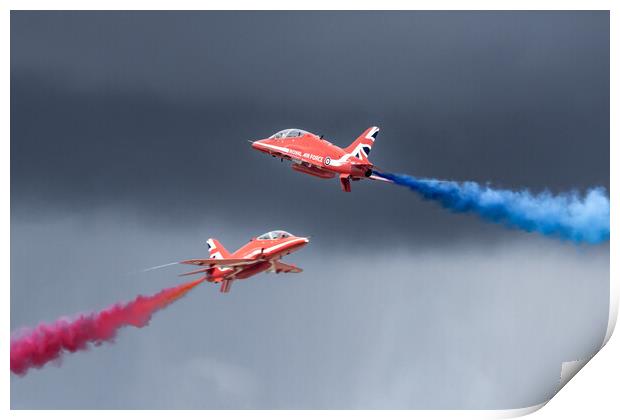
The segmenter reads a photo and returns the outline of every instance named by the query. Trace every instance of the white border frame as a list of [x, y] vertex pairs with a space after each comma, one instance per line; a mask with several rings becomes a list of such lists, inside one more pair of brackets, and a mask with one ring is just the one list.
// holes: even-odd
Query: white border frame
[[[82, 2], [75, 0], [46, 1], [36, 0], [15, 1], [9, 0], [6, 4], [2, 20], [2, 55], [5, 59], [2, 68], [4, 84], [2, 85], [4, 138], [1, 169], [3, 173], [2, 186], [4, 191], [2, 208], [4, 237], [2, 257], [5, 269], [8, 274], [2, 299], [5, 309], [2, 315], [4, 326], [10, 325], [10, 83], [10, 10], [229, 10], [233, 9], [342, 10], [485, 10], [610, 10], [610, 76], [610, 115], [617, 115], [618, 85], [613, 76], [618, 74], [618, 18], [615, 11], [620, 10], [613, 1], [553, 1], [549, 0], [497, 1], [405, 1], [385, 0], [381, 2], [365, 0], [336, 2], [332, 0], [299, 1], [294, 4], [283, 1], [267, 1], [237, 0], [222, 2], [187, 0], [165, 1], [115, 0]], [[618, 379], [607, 372], [620, 372], [618, 357], [620, 346], [616, 340], [606, 347], [604, 360], [595, 360], [593, 368], [598, 370], [584, 375], [579, 384], [553, 398], [554, 413], [543, 409], [543, 414], [559, 415], [563, 418], [577, 418], [587, 414], [582, 410], [594, 410], [605, 418], [616, 418], [620, 411], [617, 397]], [[358, 418], [375, 418], [387, 416], [391, 418], [443, 418], [447, 416], [463, 418], [502, 418], [520, 416], [536, 411], [547, 403], [534, 406], [510, 410], [431, 410], [409, 411], [384, 410], [370, 411], [364, 410], [348, 411], [255, 411], [210, 411], [207, 415], [230, 420], [239, 417], [261, 419], [288, 419], [292, 414], [297, 418], [315, 418], [318, 414], [323, 418], [338, 418], [342, 416], [354, 416]], [[615, 328], [618, 312], [618, 272], [615, 260], [616, 250], [612, 239], [610, 246], [610, 305], [609, 322], [603, 346], [609, 341]], [[85, 415], [103, 419], [111, 414], [105, 411], [57, 410], [21, 410], [8, 413], [13, 417], [30, 418], [39, 414], [51, 419], [82, 419]], [[163, 418], [171, 415], [198, 419], [205, 415], [200, 411], [150, 411], [118, 410], [114, 415], [148, 418], [156, 417]], [[610, 118], [610, 186], [616, 184], [617, 174], [614, 163], [618, 162], [616, 145], [611, 139], [618, 138], [618, 126], [615, 120]], [[562, 367], [562, 377], [558, 391], [594, 356], [578, 361], [564, 363]], [[1, 385], [4, 411], [10, 411], [10, 375]], [[10, 326], [0, 343], [5, 360], [9, 357]], [[616, 209], [615, 189], [610, 188], [611, 214], [611, 227], [613, 232]], [[597, 401], [597, 407], [590, 407], [589, 401]], [[596, 395], [608, 395], [602, 402]]]

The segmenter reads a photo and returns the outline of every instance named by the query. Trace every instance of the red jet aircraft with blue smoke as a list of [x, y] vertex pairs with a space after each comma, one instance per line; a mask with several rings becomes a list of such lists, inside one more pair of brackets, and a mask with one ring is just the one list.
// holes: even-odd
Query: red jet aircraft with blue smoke
[[366, 178], [390, 182], [386, 179], [373, 174], [374, 165], [368, 160], [368, 156], [376, 139], [379, 129], [378, 127], [371, 127], [366, 130], [350, 145], [343, 149], [312, 133], [298, 129], [289, 129], [283, 130], [266, 139], [259, 140], [252, 142], [252, 147], [260, 151], [282, 160], [286, 159], [293, 162], [291, 169], [317, 177], [328, 179], [338, 175], [343, 192], [351, 192], [351, 181], [356, 181]]
[[201, 269], [187, 273], [181, 274], [181, 276], [203, 274], [199, 280], [203, 280], [214, 283], [221, 283], [220, 292], [229, 293], [232, 281], [245, 279], [261, 272], [290, 273], [299, 273], [303, 270], [293, 265], [289, 265], [281, 262], [281, 258], [303, 247], [309, 243], [309, 238], [303, 237], [297, 237], [285, 231], [275, 230], [264, 234], [252, 239], [245, 245], [233, 253], [228, 252], [218, 240], [213, 238], [206, 240], [209, 248], [209, 259], [194, 259], [182, 261], [179, 263], [197, 265], [206, 267]]

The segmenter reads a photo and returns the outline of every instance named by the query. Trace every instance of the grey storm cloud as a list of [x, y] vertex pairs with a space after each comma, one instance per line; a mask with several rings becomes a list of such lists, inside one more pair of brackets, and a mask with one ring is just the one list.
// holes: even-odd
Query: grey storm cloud
[[265, 137], [282, 128], [297, 126], [324, 135], [338, 145], [347, 145], [369, 125], [382, 127], [371, 158], [385, 170], [449, 179], [488, 182], [505, 188], [559, 191], [609, 185], [609, 63], [608, 14], [604, 12], [439, 13], [431, 12], [246, 12], [106, 13], [16, 12], [12, 14], [11, 61], [12, 194], [15, 216], [21, 215], [21, 202], [48, 212], [116, 205], [146, 213], [159, 224], [191, 223], [197, 217], [224, 213], [236, 219], [246, 214], [248, 203], [275, 201], [277, 206], [258, 206], [257, 220], [267, 222], [274, 214], [298, 223], [328, 207], [332, 211], [320, 221], [328, 232], [339, 228], [352, 235], [362, 226], [376, 234], [415, 230], [433, 240], [462, 231], [481, 230], [468, 220], [442, 214], [428, 203], [421, 205], [417, 197], [382, 184], [356, 183], [353, 194], [342, 196], [336, 183], [303, 176], [251, 149], [246, 141]]
[[338, 183], [307, 177], [252, 149], [246, 141], [266, 137], [283, 128], [297, 127], [321, 134], [336, 144], [346, 146], [369, 125], [382, 127], [370, 159], [384, 170], [459, 181], [471, 180], [507, 189], [558, 192], [600, 186], [609, 189], [609, 12], [15, 12], [11, 13], [11, 329], [34, 325], [159, 290], [177, 281], [175, 267], [141, 274], [142, 268], [205, 255], [204, 239], [217, 236], [231, 250], [263, 231], [281, 229], [313, 237], [310, 246], [286, 258], [305, 269], [299, 276], [260, 276], [236, 284], [226, 298], [207, 284], [155, 317], [147, 328], [122, 330], [116, 343], [66, 357], [61, 368], [50, 366], [21, 378], [11, 377], [11, 408], [511, 408], [540, 403], [555, 391], [562, 362], [590, 355], [603, 340], [608, 315], [609, 245], [578, 246], [481, 222], [475, 216], [452, 214], [402, 188], [375, 182], [356, 182], [350, 195], [341, 192]]
[[[608, 317], [609, 247], [580, 247], [535, 236], [496, 244], [457, 243], [422, 247], [383, 247], [357, 251], [333, 248], [327, 240], [318, 238], [306, 248], [285, 259], [305, 269], [300, 275], [263, 275], [235, 283], [229, 295], [218, 294], [216, 286], [205, 284], [163, 312], [156, 314], [147, 328], [122, 330], [114, 344], [105, 344], [90, 351], [67, 355], [59, 368], [53, 365], [11, 379], [11, 408], [305, 408], [309, 409], [368, 408], [514, 408], [537, 404], [552, 396], [559, 382], [561, 363], [592, 354], [602, 342]], [[220, 221], [205, 219], [195, 228], [179, 229], [173, 233], [138, 227], [132, 219], [110, 214], [100, 217], [15, 225], [12, 234], [12, 329], [129, 299], [139, 293], [152, 293], [171, 284], [183, 266], [141, 274], [138, 268], [199, 255], [207, 249], [200, 242], [200, 232], [210, 232]], [[219, 239], [231, 249], [244, 243], [246, 231], [229, 225]], [[36, 254], [37, 264], [29, 262]]]

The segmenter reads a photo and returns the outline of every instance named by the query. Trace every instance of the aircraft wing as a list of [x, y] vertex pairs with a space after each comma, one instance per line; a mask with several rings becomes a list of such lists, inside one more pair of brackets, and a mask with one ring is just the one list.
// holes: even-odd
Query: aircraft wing
[[299, 273], [303, 271], [302, 269], [297, 267], [293, 265], [289, 265], [278, 261], [274, 261], [272, 265], [271, 271], [275, 272], [276, 273]]
[[194, 259], [181, 261], [178, 263], [185, 264], [189, 264], [201, 266], [209, 266], [207, 267], [220, 266], [232, 267], [252, 264], [258, 261], [254, 259], [240, 258], [231, 258], [219, 259], [211, 258], [209, 259]]

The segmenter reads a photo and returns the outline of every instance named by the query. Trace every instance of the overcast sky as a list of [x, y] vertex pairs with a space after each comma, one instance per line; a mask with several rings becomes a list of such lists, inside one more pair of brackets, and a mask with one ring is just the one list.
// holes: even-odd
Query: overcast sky
[[372, 182], [355, 183], [351, 194], [342, 193], [337, 181], [317, 179], [291, 171], [288, 165], [254, 151], [247, 143], [291, 126], [310, 130], [344, 147], [370, 125], [382, 127], [370, 158], [384, 170], [431, 177], [488, 182], [500, 188], [561, 191], [609, 185], [609, 14], [605, 12], [410, 12], [235, 12], [119, 13], [12, 12], [11, 23], [11, 328], [105, 306], [177, 283], [177, 268], [138, 275], [140, 268], [206, 255], [205, 238], [216, 237], [232, 250], [259, 233], [278, 228], [313, 237], [310, 246], [287, 258], [306, 270], [301, 275], [264, 275], [236, 284], [226, 297], [207, 284], [157, 316], [144, 330], [124, 329], [114, 344], [66, 357], [61, 367], [48, 366], [23, 378], [11, 377], [11, 408], [511, 408], [536, 404], [553, 394], [562, 361], [585, 357], [601, 343], [608, 314], [609, 245], [578, 246], [485, 223], [474, 216], [453, 214], [403, 188]]

